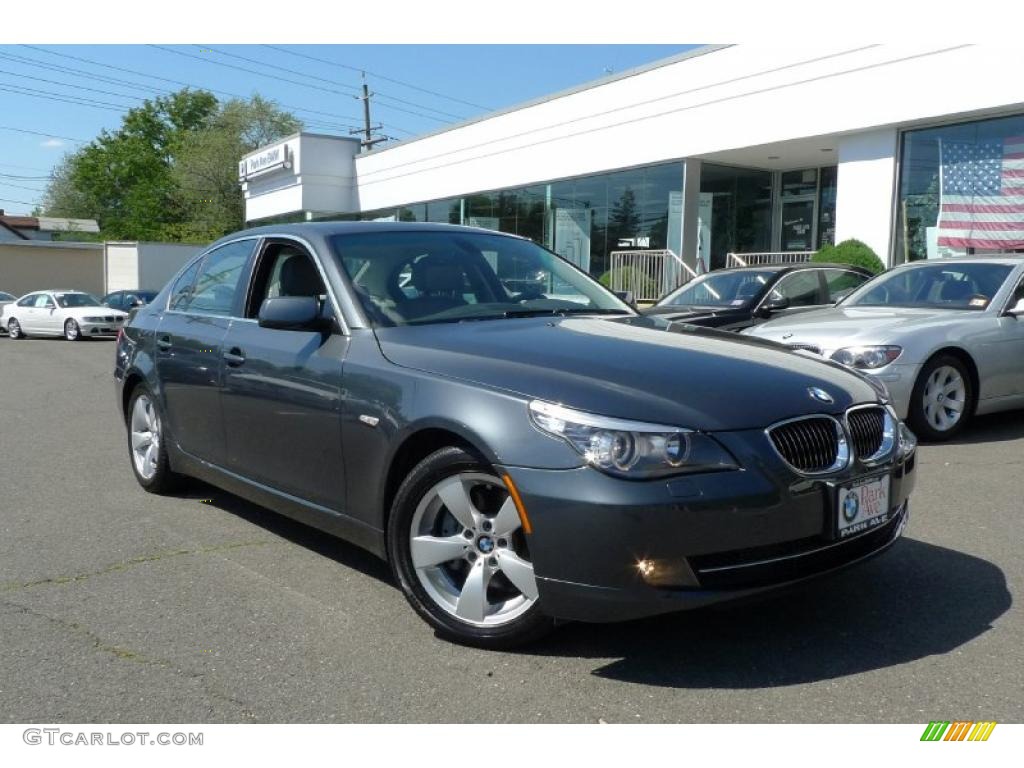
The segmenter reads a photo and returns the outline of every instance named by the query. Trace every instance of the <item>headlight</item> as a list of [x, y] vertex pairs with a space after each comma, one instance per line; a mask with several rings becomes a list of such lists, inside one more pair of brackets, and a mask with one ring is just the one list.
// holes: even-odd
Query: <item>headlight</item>
[[688, 429], [648, 424], [599, 416], [541, 401], [532, 401], [529, 405], [531, 421], [543, 432], [565, 440], [591, 465], [609, 474], [638, 479], [697, 472], [709, 472], [738, 469], [737, 464], [730, 454], [711, 437]]
[[900, 421], [898, 431], [899, 460], [903, 460], [913, 454], [917, 447], [918, 442], [916, 437], [912, 431], [902, 422]]
[[898, 346], [859, 346], [839, 349], [831, 355], [831, 359], [849, 367], [868, 370], [880, 368], [896, 360], [902, 352], [902, 348]]

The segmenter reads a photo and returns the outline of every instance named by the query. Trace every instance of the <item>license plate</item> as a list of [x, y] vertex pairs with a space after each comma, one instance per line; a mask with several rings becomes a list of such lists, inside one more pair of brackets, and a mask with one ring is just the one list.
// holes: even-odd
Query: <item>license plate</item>
[[861, 533], [884, 523], [889, 516], [890, 478], [887, 476], [863, 478], [838, 488], [837, 507], [837, 534], [840, 539]]

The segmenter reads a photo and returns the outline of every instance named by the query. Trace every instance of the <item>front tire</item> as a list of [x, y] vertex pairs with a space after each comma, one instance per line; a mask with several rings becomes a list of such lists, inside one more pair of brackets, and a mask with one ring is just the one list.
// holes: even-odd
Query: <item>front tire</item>
[[7, 330], [9, 338], [13, 340], [18, 340], [26, 337], [21, 329], [20, 325], [16, 319], [12, 318], [8, 324]]
[[973, 389], [972, 379], [967, 368], [959, 358], [946, 354], [940, 354], [928, 361], [919, 374], [912, 393], [909, 416], [914, 431], [919, 437], [932, 442], [940, 442], [952, 439], [963, 429], [973, 414], [976, 394]]
[[393, 573], [411, 605], [440, 635], [457, 642], [490, 649], [509, 648], [538, 639], [552, 629], [554, 621], [540, 611], [535, 577], [529, 555], [528, 536], [523, 532], [518, 512], [502, 481], [488, 464], [462, 448], [449, 447], [437, 450], [413, 468], [397, 491], [388, 524], [388, 546]]
[[146, 491], [157, 494], [164, 494], [174, 489], [180, 481], [180, 476], [171, 471], [168, 457], [162, 420], [153, 397], [146, 386], [141, 384], [133, 390], [129, 404], [127, 420], [129, 457], [133, 472], [138, 482]]
[[67, 341], [79, 341], [83, 338], [78, 323], [73, 319], [68, 319], [64, 325], [64, 335]]

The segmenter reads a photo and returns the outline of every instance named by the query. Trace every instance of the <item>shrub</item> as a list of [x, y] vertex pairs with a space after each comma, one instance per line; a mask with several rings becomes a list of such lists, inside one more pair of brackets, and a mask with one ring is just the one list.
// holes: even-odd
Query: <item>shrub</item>
[[[621, 290], [630, 291], [637, 297], [657, 296], [658, 290], [658, 283], [640, 270], [630, 267], [621, 268]], [[607, 288], [611, 289], [613, 272], [609, 270], [600, 276], [599, 282]]]
[[884, 271], [885, 267], [883, 263], [872, 249], [864, 243], [855, 239], [848, 239], [836, 245], [825, 245], [812, 257], [811, 261], [819, 263], [842, 263], [865, 268], [876, 274]]

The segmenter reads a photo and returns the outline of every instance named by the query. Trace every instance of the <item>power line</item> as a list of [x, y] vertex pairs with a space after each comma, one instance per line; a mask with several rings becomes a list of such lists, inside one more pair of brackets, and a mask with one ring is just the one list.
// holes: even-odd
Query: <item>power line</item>
[[357, 72], [363, 72], [377, 79], [397, 84], [434, 96], [486, 111], [491, 111], [491, 108], [431, 90], [400, 80], [375, 73], [365, 69], [327, 60], [274, 45], [265, 44], [262, 46], [298, 57]]
[[[247, 97], [237, 94], [134, 70], [128, 69], [86, 58], [30, 45], [23, 45], [23, 47], [91, 65], [97, 67], [101, 67], [115, 71], [128, 73], [175, 85], [196, 89], [207, 90], [213, 93], [233, 98], [245, 100]], [[351, 125], [343, 125], [346, 129], [358, 122], [359, 118], [352, 116], [339, 114], [279, 103], [281, 107], [294, 111], [335, 118], [345, 121], [350, 121]], [[70, 70], [74, 72], [79, 72], [84, 77], [102, 77], [93, 73], [80, 70]], [[160, 88], [152, 85], [151, 90], [170, 94], [170, 89]], [[21, 57], [34, 64], [45, 65], [41, 61]], [[147, 87], [141, 84], [137, 84], [132, 87]], [[120, 78], [110, 78], [116, 81]], [[130, 81], [120, 81], [126, 84]]]
[[[77, 139], [65, 136], [9, 126], [0, 125], [0, 130], [4, 130], [41, 136], [45, 137], [63, 139], [77, 143], [89, 143], [85, 140]], [[8, 164], [0, 164], [10, 167], [19, 167], [31, 170], [45, 170], [24, 166], [19, 166]]]
[[82, 99], [62, 94], [36, 89], [7, 87], [9, 84], [0, 84], [0, 90], [22, 95], [49, 100], [108, 110], [121, 111], [132, 108], [128, 105], [121, 105], [89, 99]]
[[118, 93], [62, 81], [57, 81], [26, 74], [4, 70], [0, 69], [0, 74], [10, 75], [10, 76], [38, 81], [50, 84], [73, 88], [77, 90], [81, 90], [90, 91], [106, 95], [129, 99], [140, 100], [144, 97], [142, 97], [130, 94]]
[[0, 187], [7, 187], [44, 194], [46, 190], [16, 184], [5, 181], [0, 178]]
[[14, 203], [17, 204], [33, 206], [38, 204], [40, 201], [38, 200], [30, 202], [28, 201], [17, 200], [2, 198], [0, 198], [0, 202]]
[[[209, 47], [208, 49], [229, 57], [259, 65], [265, 68], [279, 70], [297, 76], [322, 82], [355, 91], [358, 95], [359, 88], [355, 86], [303, 72], [286, 68], [279, 65], [268, 64], [261, 61], [225, 51], [222, 49]], [[379, 97], [385, 97], [393, 101], [434, 112], [456, 120], [463, 120], [464, 116], [453, 114], [422, 104], [381, 93], [377, 93]], [[396, 106], [392, 109], [401, 109]], [[430, 116], [420, 115], [426, 117]]]

